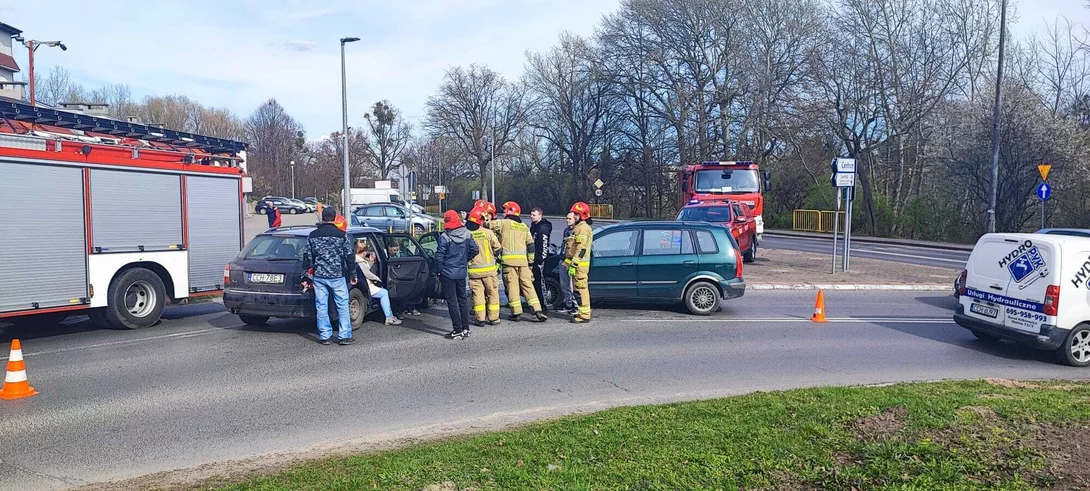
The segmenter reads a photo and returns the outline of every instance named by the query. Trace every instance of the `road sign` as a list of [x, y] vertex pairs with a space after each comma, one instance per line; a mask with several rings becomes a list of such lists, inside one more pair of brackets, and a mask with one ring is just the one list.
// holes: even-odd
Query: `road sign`
[[596, 189], [595, 192], [595, 196], [601, 197], [603, 194], [602, 190], [600, 189]]
[[1036, 191], [1037, 197], [1042, 201], [1050, 199], [1053, 191], [1049, 184], [1042, 182], [1038, 187]]
[[409, 189], [415, 190], [417, 186], [417, 175], [416, 171], [410, 171], [408, 178]]
[[832, 178], [832, 183], [834, 187], [842, 188], [843, 187], [854, 187], [855, 183], [855, 173], [835, 173]]
[[856, 165], [856, 160], [847, 158], [835, 158], [832, 163], [832, 170], [836, 173], [855, 173]]
[[425, 190], [422, 194], [422, 198], [424, 201], [428, 201], [430, 198], [430, 194], [429, 192]]
[[444, 194], [447, 192], [447, 188], [444, 186], [438, 185], [434, 187], [434, 192], [442, 194]]
[[476, 200], [480, 199], [480, 190], [473, 190], [472, 193], [472, 199]]
[[441, 200], [446, 199], [445, 196], [446, 193], [444, 192], [439, 192], [439, 199]]
[[1052, 165], [1050, 164], [1039, 164], [1038, 167], [1039, 173], [1041, 176], [1042, 180], [1046, 181]]
[[593, 182], [594, 186], [599, 189], [604, 185], [604, 182], [600, 179], [598, 179]]

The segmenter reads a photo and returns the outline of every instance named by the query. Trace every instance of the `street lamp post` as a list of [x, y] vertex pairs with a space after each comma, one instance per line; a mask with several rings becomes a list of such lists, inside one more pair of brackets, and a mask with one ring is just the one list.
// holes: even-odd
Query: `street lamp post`
[[342, 213], [346, 216], [350, 211], [351, 202], [350, 189], [351, 185], [350, 181], [348, 133], [347, 98], [346, 82], [345, 59], [345, 43], [360, 41], [360, 38], [354, 37], [345, 37], [340, 39], [342, 78], [342, 106], [343, 128], [342, 138], [343, 146], [342, 150], [343, 162], [343, 177], [344, 181], [343, 190], [343, 197], [342, 201], [343, 205]]
[[292, 199], [296, 199], [296, 195], [295, 188], [296, 190], [295, 181], [295, 171], [294, 173], [295, 162], [294, 160], [290, 161], [291, 173], [291, 181], [292, 195]]
[[491, 202], [494, 203], [496, 202], [495, 190], [495, 170], [496, 166], [495, 161], [495, 136], [493, 133], [491, 141]]
[[28, 48], [28, 52], [30, 103], [32, 106], [36, 105], [35, 80], [34, 72], [35, 68], [34, 55], [36, 50], [43, 45], [51, 47], [58, 47], [65, 51], [68, 49], [61, 41], [52, 41], [24, 40], [21, 36], [13, 38], [17, 41], [21, 42], [24, 46]]
[[998, 58], [998, 65], [996, 79], [996, 88], [993, 111], [992, 144], [991, 164], [989, 171], [989, 199], [985, 225], [986, 233], [996, 233], [996, 220], [997, 192], [999, 173], [999, 160], [1000, 114], [1002, 99], [1002, 77], [1004, 61], [1006, 9], [1007, 1], [1001, 0], [1001, 11]]

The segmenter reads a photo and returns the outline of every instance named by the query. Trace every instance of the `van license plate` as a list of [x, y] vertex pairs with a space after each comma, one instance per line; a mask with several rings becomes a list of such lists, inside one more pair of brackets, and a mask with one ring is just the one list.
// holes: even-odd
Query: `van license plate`
[[979, 304], [970, 304], [970, 311], [981, 315], [993, 318], [997, 318], [999, 312], [998, 308], [991, 307]]
[[282, 284], [284, 280], [284, 274], [260, 274], [256, 273], [250, 275], [250, 283]]

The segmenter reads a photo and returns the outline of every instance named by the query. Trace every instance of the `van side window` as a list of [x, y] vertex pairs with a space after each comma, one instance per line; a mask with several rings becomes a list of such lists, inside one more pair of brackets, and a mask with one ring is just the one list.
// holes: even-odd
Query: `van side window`
[[694, 249], [692, 239], [688, 231], [684, 229], [680, 230], [646, 230], [644, 233], [643, 250], [643, 254], [648, 256], [661, 255], [694, 254]]
[[713, 235], [709, 231], [703, 230], [695, 230], [698, 248], [701, 254], [716, 254], [719, 252], [717, 243]]

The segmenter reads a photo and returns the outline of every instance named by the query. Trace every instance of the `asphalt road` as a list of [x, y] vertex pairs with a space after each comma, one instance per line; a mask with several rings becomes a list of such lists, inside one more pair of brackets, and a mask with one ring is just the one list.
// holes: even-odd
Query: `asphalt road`
[[825, 295], [830, 324], [812, 324], [813, 292], [761, 292], [725, 303], [723, 312], [704, 319], [668, 310], [596, 309], [593, 323], [580, 327], [557, 318], [543, 324], [525, 322], [475, 329], [471, 338], [456, 342], [441, 337], [449, 329], [444, 310], [434, 309], [395, 328], [368, 323], [355, 346], [321, 346], [313, 342], [312, 327], [301, 322], [275, 321], [265, 328], [246, 327], [215, 302], [171, 308], [161, 326], [141, 331], [97, 330], [78, 318], [53, 332], [14, 332], [0, 328], [0, 340], [22, 338], [30, 382], [41, 395], [0, 404], [0, 489], [51, 489], [275, 452], [294, 451], [360, 438], [392, 438], [414, 428], [429, 428], [422, 433], [470, 427], [498, 419], [518, 420], [613, 406], [703, 398], [794, 387], [958, 378], [1088, 378], [1090, 371], [1053, 364], [1047, 355], [1012, 345], [982, 343], [950, 321], [953, 298], [945, 294], [835, 292]]

